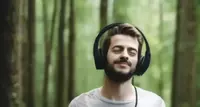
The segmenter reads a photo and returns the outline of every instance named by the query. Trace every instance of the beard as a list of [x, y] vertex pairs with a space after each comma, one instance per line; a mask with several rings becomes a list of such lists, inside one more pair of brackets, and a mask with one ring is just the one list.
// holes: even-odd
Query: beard
[[[113, 65], [109, 64], [107, 64], [106, 68], [104, 70], [107, 77], [112, 81], [118, 83], [122, 83], [128, 80], [133, 76], [135, 69], [135, 68], [130, 69], [128, 73], [125, 73], [121, 71], [116, 71], [116, 70]], [[116, 61], [116, 63], [119, 63], [119, 61]]]

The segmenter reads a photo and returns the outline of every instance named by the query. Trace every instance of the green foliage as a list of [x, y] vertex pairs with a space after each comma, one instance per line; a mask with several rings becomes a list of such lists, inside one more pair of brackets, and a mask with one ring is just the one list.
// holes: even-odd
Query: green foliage
[[136, 13], [136, 8], [131, 8], [131, 7], [133, 4], [133, 0], [126, 0], [126, 2], [125, 2], [121, 0], [114, 0], [113, 3], [113, 14], [112, 12], [113, 16], [113, 21], [116, 22], [125, 22], [132, 23], [132, 18], [128, 16], [132, 16], [133, 13]]
[[200, 0], [197, 0], [198, 6], [200, 5]]

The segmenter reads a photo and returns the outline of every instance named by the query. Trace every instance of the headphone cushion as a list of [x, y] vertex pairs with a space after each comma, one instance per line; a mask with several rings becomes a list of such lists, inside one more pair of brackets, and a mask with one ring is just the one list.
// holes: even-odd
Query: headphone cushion
[[135, 73], [137, 75], [142, 75], [144, 71], [142, 70], [144, 61], [145, 61], [145, 57], [143, 56], [141, 56], [137, 65]]
[[147, 69], [150, 63], [150, 57], [148, 57], [148, 54], [147, 56], [143, 56], [141, 57], [139, 62], [138, 63], [138, 64], [136, 68], [138, 69], [136, 69], [135, 74], [141, 76], [139, 75], [143, 75]]
[[95, 57], [95, 61], [96, 65], [95, 63], [97, 69], [103, 69], [105, 66], [105, 60], [103, 59], [105, 59], [102, 54], [102, 50], [100, 49], [98, 49], [98, 53], [99, 52]]

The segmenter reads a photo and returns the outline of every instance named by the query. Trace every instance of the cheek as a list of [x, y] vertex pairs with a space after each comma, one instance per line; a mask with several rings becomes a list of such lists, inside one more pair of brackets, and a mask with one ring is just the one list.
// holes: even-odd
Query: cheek
[[132, 64], [132, 67], [136, 67], [138, 59], [136, 58], [138, 57], [135, 57], [131, 59], [132, 63], [131, 61]]
[[117, 59], [117, 56], [111, 53], [108, 53], [107, 56], [108, 63], [110, 64], [114, 63], [112, 62]]

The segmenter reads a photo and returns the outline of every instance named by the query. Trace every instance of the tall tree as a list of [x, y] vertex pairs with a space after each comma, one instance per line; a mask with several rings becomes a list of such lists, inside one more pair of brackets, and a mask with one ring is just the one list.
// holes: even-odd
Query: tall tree
[[[100, 29], [101, 29], [105, 26], [107, 25], [108, 21], [108, 0], [101, 0], [100, 3], [100, 10], [99, 14], [100, 12], [99, 17], [100, 15], [99, 19], [100, 17]], [[99, 41], [102, 42], [100, 44], [102, 47], [103, 43], [102, 45], [103, 41]], [[104, 38], [101, 39], [104, 40]]]
[[172, 100], [172, 107], [195, 107], [196, 101], [196, 63], [195, 50], [197, 42], [197, 28], [196, 9], [195, 0], [178, 0], [177, 5], [177, 13], [176, 34], [174, 50], [174, 62], [173, 71]]
[[49, 69], [51, 62], [51, 57], [52, 51], [53, 41], [55, 30], [56, 15], [57, 11], [57, 2], [58, 4], [57, 0], [54, 0], [54, 2], [52, 17], [52, 21], [49, 27], [47, 26], [50, 24], [48, 24], [47, 9], [48, 11], [47, 7], [47, 3], [46, 5], [47, 1], [45, 0], [43, 0], [43, 13], [44, 17], [43, 15], [44, 20], [43, 18], [44, 26], [44, 39], [45, 57], [44, 55], [45, 59], [44, 76], [43, 98], [43, 107], [48, 107], [48, 92], [49, 76], [49, 70], [51, 69]]
[[64, 79], [65, 81], [64, 76], [65, 76], [64, 63], [65, 65], [64, 60], [64, 34], [65, 22], [65, 18], [66, 4], [66, 0], [61, 0], [60, 5], [61, 6], [60, 9], [59, 23], [58, 34], [58, 55], [57, 53], [58, 57], [57, 64], [58, 68], [57, 83], [57, 91], [56, 106], [59, 107], [63, 107], [64, 103], [63, 99], [64, 97]]
[[49, 39], [49, 32], [48, 28], [49, 28], [48, 24], [49, 26], [48, 21], [48, 17], [47, 10], [48, 10], [47, 6], [48, 4], [46, 3], [49, 3], [45, 0], [43, 0], [42, 3], [43, 16], [43, 20], [44, 36], [44, 48], [45, 50], [44, 59], [45, 57], [44, 62], [44, 78], [43, 93], [43, 107], [48, 107], [48, 88], [49, 72], [50, 57], [50, 53], [51, 53], [49, 46], [50, 48]]
[[[197, 54], [196, 53], [197, 59], [197, 76], [196, 75], [197, 79], [197, 95], [200, 95], [200, 81], [199, 83], [200, 79], [199, 76], [200, 78], [200, 66], [199, 67], [198, 65], [200, 65], [200, 56], [199, 57], [200, 51], [200, 36], [198, 36], [198, 41]], [[197, 19], [198, 23], [198, 35], [200, 35], [200, 13], [198, 12], [198, 19], [197, 17], [198, 21]], [[196, 107], [200, 107], [200, 97], [197, 97], [197, 102]], [[200, 11], [200, 2], [199, 0], [197, 12], [198, 11]]]
[[69, 25], [69, 45], [68, 45], [69, 47], [68, 48], [69, 62], [68, 61], [69, 66], [68, 73], [69, 71], [68, 78], [69, 78], [68, 83], [68, 102], [70, 102], [75, 96], [75, 58], [74, 56], [76, 48], [76, 41], [75, 26], [75, 13], [74, 4], [74, 0], [70, 0], [70, 10]]
[[101, 0], [100, 3], [100, 28], [103, 28], [106, 24], [107, 26], [107, 22], [108, 14], [107, 16], [108, 10], [108, 0]]
[[26, 18], [25, 13], [27, 12], [24, 6], [25, 2], [25, 0], [18, 0], [18, 3], [13, 6], [18, 8], [16, 8], [15, 17], [15, 23], [14, 28], [15, 26], [14, 39], [14, 47], [13, 47], [15, 51], [13, 51], [14, 64], [12, 76], [13, 77], [12, 80], [13, 85], [12, 89], [12, 93], [13, 97], [12, 96], [13, 101], [12, 106], [15, 107], [24, 107], [23, 96], [23, 91], [26, 89], [23, 89], [23, 80], [24, 66], [23, 62], [24, 56], [24, 50], [25, 50], [23, 46], [27, 35], [25, 31], [28, 29], [26, 29], [25, 16]]
[[[200, 78], [200, 65], [199, 67], [200, 63], [200, 55], [199, 57], [200, 51], [200, 35], [199, 37], [198, 42], [197, 55], [196, 53], [197, 59], [197, 65], [196, 63], [197, 67], [197, 70], [196, 68], [197, 74], [196, 76], [197, 80], [196, 79], [197, 83], [196, 86], [197, 84], [197, 88], [196, 93], [197, 91], [196, 95], [200, 95], [200, 81], [199, 83], [200, 79], [199, 76]], [[196, 107], [200, 107], [200, 97], [197, 96], [197, 98]], [[200, 20], [199, 22], [198, 25], [200, 22]], [[199, 34], [200, 34], [200, 33], [199, 32]]]
[[[159, 87], [159, 94], [162, 98], [163, 96], [164, 82], [164, 78], [162, 77], [164, 77], [163, 62], [164, 47], [162, 47], [159, 52], [158, 58], [159, 56], [158, 60], [159, 64], [158, 62], [159, 69], [160, 71], [159, 70], [160, 74]], [[159, 30], [158, 28], [159, 32], [159, 39], [160, 43], [164, 42], [163, 35], [164, 37], [163, 32], [164, 34], [164, 28], [163, 28], [164, 26], [163, 21], [164, 23], [163, 18], [163, 13], [164, 15], [163, 10], [163, 0], [160, 0], [159, 3], [159, 21], [160, 19], [159, 26]]]
[[35, 76], [33, 75], [35, 75], [34, 71], [35, 67], [35, 0], [29, 0], [28, 3], [28, 47], [29, 45], [28, 50], [28, 70], [27, 68], [28, 76], [28, 90], [27, 88], [28, 92], [27, 103], [27, 107], [34, 107], [35, 105], [35, 93], [34, 80]]
[[2, 5], [0, 6], [2, 11], [2, 15], [0, 19], [2, 28], [0, 31], [1, 39], [1, 50], [3, 51], [1, 56], [0, 57], [1, 62], [2, 66], [0, 70], [1, 71], [0, 78], [0, 105], [6, 107], [11, 107], [9, 106], [16, 107], [23, 107], [22, 96], [22, 69], [22, 47], [23, 39], [25, 35], [23, 31], [25, 29], [23, 20], [24, 18], [24, 13], [25, 13], [22, 6], [24, 4], [24, 0], [19, 0], [15, 1], [9, 0], [5, 0], [7, 1], [3, 1]]
[[13, 6], [17, 6], [12, 4], [16, 3], [12, 0], [3, 0], [0, 4], [1, 9], [0, 26], [1, 26], [0, 33], [0, 44], [1, 42], [0, 48], [2, 52], [1, 51], [0, 59], [1, 63], [0, 72], [0, 105], [4, 105], [4, 107], [10, 107], [10, 103], [11, 103], [10, 99], [11, 83], [12, 85], [11, 78], [11, 74], [13, 69], [12, 68], [12, 61], [13, 61], [11, 56], [12, 56], [13, 47], [14, 41], [13, 39], [14, 37], [13, 33], [15, 32], [15, 13], [12, 11], [16, 11], [17, 8]]
[[[22, 1], [24, 2], [20, 3], [20, 8], [21, 12], [20, 13], [22, 18], [20, 18], [20, 20], [23, 26], [19, 27], [21, 34], [18, 35], [21, 35], [17, 37], [21, 38], [20, 42], [22, 47], [20, 48], [22, 48], [22, 52], [18, 54], [21, 56], [21, 65], [22, 71], [21, 70], [22, 75], [21, 73], [22, 85], [22, 93], [23, 91], [22, 98], [24, 105], [25, 103], [24, 107], [28, 106], [27, 105], [27, 100], [29, 96], [28, 93], [28, 88], [29, 80], [28, 82], [29, 76], [27, 75], [29, 75], [28, 69], [29, 65], [28, 54], [29, 49], [28, 51], [29, 46], [28, 43], [29, 45], [28, 38], [28, 13], [27, 15], [28, 11], [28, 1], [24, 0]], [[16, 62], [19, 63], [20, 63], [20, 62]], [[20, 57], [19, 58], [20, 60]]]

